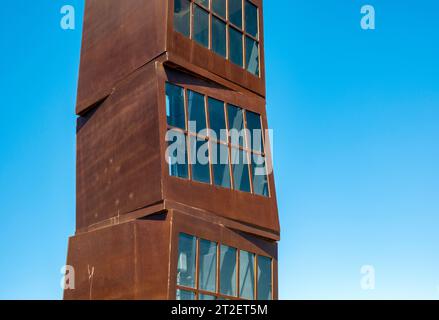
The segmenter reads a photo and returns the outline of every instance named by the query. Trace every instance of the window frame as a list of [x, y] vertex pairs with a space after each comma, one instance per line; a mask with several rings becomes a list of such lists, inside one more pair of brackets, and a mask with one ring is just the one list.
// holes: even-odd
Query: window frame
[[[241, 297], [240, 286], [240, 253], [243, 251], [247, 252], [253, 255], [253, 268], [254, 272], [253, 287], [253, 293], [254, 301], [257, 301], [258, 293], [258, 258], [261, 256], [270, 259], [271, 275], [270, 283], [271, 289], [271, 300], [273, 300], [275, 295], [274, 284], [274, 258], [264, 254], [260, 254], [250, 250], [239, 248], [236, 246], [224, 242], [213, 240], [198, 236], [183, 231], [177, 233], [177, 240], [181, 234], [184, 234], [195, 238], [196, 242], [195, 259], [195, 284], [194, 288], [184, 286], [177, 284], [175, 286], [175, 293], [179, 290], [193, 293], [195, 297], [195, 300], [199, 300], [199, 295], [205, 295], [215, 297], [215, 300], [223, 299], [230, 300], [249, 301], [249, 299], [243, 298]], [[200, 289], [200, 281], [199, 277], [200, 273], [200, 242], [203, 241], [209, 241], [216, 244], [216, 283], [215, 281], [216, 287], [215, 292], [212, 292]], [[221, 281], [220, 277], [221, 271], [220, 272], [221, 249], [222, 246], [226, 246], [235, 249], [236, 261], [236, 280], [235, 278], [236, 286], [236, 296], [232, 296], [221, 293], [220, 282]], [[178, 242], [177, 247], [178, 249], [179, 243]], [[177, 249], [177, 256], [179, 253]]]
[[[261, 10], [255, 2], [251, 0], [240, 0], [242, 3], [242, 27], [237, 26], [230, 22], [229, 17], [229, 0], [226, 0], [226, 14], [225, 18], [213, 11], [212, 0], [208, 0], [208, 8], [195, 0], [188, 0], [190, 4], [189, 38], [201, 46], [211, 51], [216, 55], [223, 58], [258, 78], [261, 78], [261, 54], [262, 52], [260, 42], [261, 44], [261, 18], [260, 16]], [[194, 14], [196, 6], [208, 13], [208, 46], [206, 47], [194, 39]], [[226, 24], [226, 57], [224, 57], [213, 50], [212, 43], [213, 38], [212, 25], [213, 17], [214, 17]], [[231, 55], [229, 29], [233, 29], [242, 35], [242, 66], [236, 64], [231, 61]], [[247, 37], [255, 41], [258, 48], [258, 72], [256, 75], [248, 70], [246, 41]], [[247, 32], [246, 19], [246, 2], [249, 2], [257, 8], [257, 35], [256, 37]], [[174, 31], [181, 34], [186, 37], [187, 36], [174, 29]]]
[[[265, 159], [265, 167], [267, 170], [267, 162], [268, 152], [264, 134], [262, 134], [262, 151], [252, 149], [251, 138], [252, 132], [249, 132], [247, 121], [247, 112], [251, 112], [258, 115], [262, 132], [264, 133], [264, 125], [262, 115], [254, 111], [245, 108], [235, 103], [229, 102], [224, 99], [214, 95], [203, 93], [180, 83], [175, 83], [169, 80], [165, 80], [165, 85], [170, 84], [179, 87], [183, 89], [184, 100], [185, 130], [169, 125], [166, 118], [166, 132], [173, 130], [180, 132], [186, 136], [186, 145], [188, 172], [188, 178], [181, 178], [170, 175], [169, 176], [205, 185], [208, 185], [223, 189], [250, 194], [254, 196], [266, 198], [271, 198], [272, 194], [270, 181], [268, 172], [266, 171], [268, 195], [255, 194], [253, 182], [253, 172], [252, 157], [255, 154]], [[208, 135], [203, 135], [198, 132], [191, 132], [188, 124], [189, 120], [188, 108], [189, 104], [189, 90], [204, 97], [204, 113], [206, 124], [206, 129], [211, 129], [210, 121], [209, 98], [212, 98], [223, 103], [223, 107], [225, 123], [225, 129], [227, 133], [226, 141], [222, 141], [221, 137], [213, 138]], [[199, 182], [193, 179], [193, 174], [191, 148], [191, 138], [204, 140], [208, 145], [210, 183]], [[214, 176], [212, 144], [221, 144], [227, 147], [229, 151], [228, 158], [229, 162], [230, 188], [216, 185]], [[247, 155], [247, 164], [250, 188], [250, 192], [242, 191], [235, 188], [235, 180], [233, 172], [232, 153], [233, 148], [238, 149]], [[229, 106], [233, 106], [238, 108], [242, 111], [243, 117], [243, 128], [245, 132], [243, 146], [233, 144], [230, 137], [229, 116]]]

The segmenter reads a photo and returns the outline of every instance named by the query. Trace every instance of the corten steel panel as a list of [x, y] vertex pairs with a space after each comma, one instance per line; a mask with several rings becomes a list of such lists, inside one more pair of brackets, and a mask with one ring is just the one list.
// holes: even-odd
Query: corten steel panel
[[253, 75], [237, 65], [216, 54], [211, 50], [200, 45], [196, 41], [192, 40], [177, 32], [174, 32], [173, 25], [174, 0], [168, 0], [170, 8], [168, 12], [168, 28], [167, 47], [169, 54], [169, 61], [175, 62], [177, 58], [182, 59], [222, 77], [258, 94], [262, 96], [266, 95], [265, 74], [264, 32], [263, 23], [263, 11], [262, 0], [251, 0], [259, 9], [259, 27], [260, 37], [259, 41], [260, 49], [260, 77]]
[[[221, 188], [214, 186], [169, 176], [167, 164], [165, 160], [166, 148], [165, 138], [167, 127], [165, 109], [165, 82], [169, 81], [207, 95], [245, 108], [258, 113], [262, 116], [264, 128], [268, 128], [265, 109], [265, 100], [255, 94], [242, 94], [216, 84], [179, 71], [168, 68], [159, 68], [159, 112], [163, 161], [162, 171], [164, 199], [178, 202], [208, 211], [214, 214], [268, 230], [278, 235], [280, 233], [274, 177], [273, 173], [269, 174], [270, 197], [265, 197], [234, 190]], [[267, 161], [271, 163], [271, 158], [269, 141], [266, 141]]]
[[265, 97], [265, 63], [262, 0], [252, 0], [260, 9], [259, 27], [260, 31], [260, 77], [255, 76], [193, 41], [174, 31], [173, 24], [173, 16], [174, 0], [86, 0], [77, 98], [76, 113], [81, 114], [97, 102], [107, 96], [119, 82], [139, 68], [159, 56], [164, 54], [169, 62], [178, 64], [185, 63], [204, 69], [213, 76], [219, 76], [240, 86], [244, 90], [249, 90]]
[[180, 233], [184, 233], [215, 242], [251, 252], [260, 255], [273, 258], [273, 272], [272, 276], [273, 290], [273, 299], [278, 299], [278, 246], [277, 242], [250, 235], [237, 230], [228, 228], [220, 224], [214, 223], [208, 218], [204, 220], [185, 211], [171, 209], [169, 214], [172, 214], [172, 228], [171, 232], [172, 242], [172, 246], [170, 256], [170, 292], [169, 299], [176, 299], [176, 273], [178, 262], [178, 237]]
[[157, 105], [157, 80], [155, 74], [155, 63], [151, 63], [135, 73], [122, 82], [106, 100], [85, 116], [79, 118], [77, 137], [77, 229], [82, 229], [102, 221], [112, 219], [118, 219], [123, 215], [158, 202], [162, 200], [161, 173], [162, 158], [160, 154], [160, 144]]
[[140, 67], [166, 51], [167, 5], [167, 0], [86, 0], [81, 55], [76, 113], [79, 114], [110, 93], [117, 83]]
[[170, 230], [170, 224], [168, 220], [160, 221], [137, 220], [135, 221], [81, 234], [70, 238], [67, 264], [73, 267], [75, 271], [75, 290], [64, 290], [64, 299], [70, 300], [105, 299], [168, 299], [168, 277]]

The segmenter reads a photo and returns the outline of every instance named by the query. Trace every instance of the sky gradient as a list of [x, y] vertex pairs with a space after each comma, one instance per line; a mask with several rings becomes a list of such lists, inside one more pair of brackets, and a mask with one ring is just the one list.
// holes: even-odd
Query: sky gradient
[[[439, 125], [439, 18], [439, 2], [432, 0], [404, 1], [400, 3], [385, 1], [266, 0], [264, 10], [268, 122], [274, 133], [274, 165], [282, 234], [279, 250], [280, 299], [439, 299], [439, 199]], [[68, 238], [75, 230], [75, 106], [81, 35], [83, 1], [74, 0], [5, 1], [0, 12], [0, 91], [2, 99], [0, 125], [0, 198], [1, 202], [0, 265], [0, 299], [58, 299], [62, 297], [60, 268], [65, 264]], [[60, 9], [66, 3], [76, 8], [76, 29], [68, 32], [60, 28]], [[367, 31], [360, 29], [361, 5], [372, 4], [376, 11], [376, 30]], [[362, 291], [360, 267], [371, 264], [376, 270], [376, 286], [374, 290]]]

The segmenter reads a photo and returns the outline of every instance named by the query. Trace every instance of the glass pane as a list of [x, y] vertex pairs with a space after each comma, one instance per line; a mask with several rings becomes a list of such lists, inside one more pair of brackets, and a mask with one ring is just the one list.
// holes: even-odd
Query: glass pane
[[217, 298], [216, 297], [211, 295], [199, 294], [199, 300], [217, 300]]
[[222, 21], [216, 17], [212, 17], [212, 50], [216, 53], [226, 58], [227, 55], [226, 50], [226, 24]]
[[250, 185], [248, 167], [248, 162], [247, 153], [242, 150], [236, 148], [232, 148], [231, 154], [232, 160], [232, 168], [234, 180], [234, 189], [246, 192], [250, 192]]
[[167, 121], [168, 125], [184, 129], [186, 128], [185, 123], [184, 98], [184, 89], [178, 86], [166, 82], [166, 105]]
[[176, 300], [195, 300], [195, 294], [193, 292], [189, 291], [181, 290], [177, 290], [176, 296]]
[[257, 76], [259, 76], [259, 54], [258, 43], [249, 37], [246, 37], [246, 67], [249, 72]]
[[230, 172], [229, 163], [229, 150], [227, 145], [220, 144], [216, 143], [211, 143], [211, 153], [214, 181], [215, 185], [226, 188], [230, 188], [231, 186]]
[[177, 285], [180, 285], [188, 287], [195, 288], [195, 272], [196, 264], [195, 266], [196, 252], [196, 238], [192, 236], [183, 233], [179, 235], [179, 254], [178, 258], [177, 279]]
[[242, 109], [232, 105], [228, 105], [228, 120], [229, 130], [230, 142], [234, 145], [244, 146], [245, 138], [243, 110]]
[[229, 0], [229, 19], [231, 23], [240, 28], [242, 28], [242, 0]]
[[206, 140], [192, 136], [190, 138], [190, 155], [192, 167], [192, 180], [204, 183], [210, 184], [210, 177], [209, 158], [208, 143]]
[[209, 0], [195, 0], [195, 2], [205, 6], [207, 8], [209, 8]]
[[265, 157], [256, 154], [252, 154], [252, 177], [254, 193], [260, 195], [268, 197], [269, 195], [268, 186], [268, 182], [266, 166]]
[[255, 283], [254, 266], [254, 259], [255, 255], [246, 251], [240, 251], [240, 282], [240, 297], [247, 299], [254, 300], [254, 287]]
[[190, 35], [190, 1], [188, 0], [174, 0], [174, 28], [176, 31], [181, 33], [187, 37], [191, 36]]
[[199, 7], [200, 6], [195, 5], [194, 7], [193, 30], [193, 36], [196, 41], [207, 48], [209, 45], [209, 14], [204, 10]]
[[246, 118], [247, 128], [249, 131], [250, 136], [249, 139], [251, 143], [250, 144], [251, 149], [259, 152], [263, 152], [264, 151], [263, 142], [263, 134], [260, 115], [249, 111], [247, 111], [246, 114]]
[[262, 256], [258, 256], [258, 295], [257, 300], [272, 300], [272, 259]]
[[208, 101], [210, 128], [216, 136], [211, 137], [217, 140], [219, 139], [225, 142], [227, 141], [226, 125], [224, 107], [224, 102], [211, 98], [210, 97]]
[[[205, 105], [205, 101], [204, 96], [188, 89], [188, 122], [189, 120], [188, 127], [190, 132], [197, 133], [201, 131], [206, 129], [206, 122]], [[201, 134], [207, 134], [205, 132]]]
[[226, 0], [212, 0], [212, 10], [217, 14], [223, 17], [224, 18], [226, 18]]
[[166, 135], [166, 141], [168, 142], [168, 146], [167, 153], [168, 157], [167, 159], [169, 167], [169, 175], [181, 178], [188, 179], [188, 172], [187, 149], [187, 142], [185, 134], [179, 131], [175, 130], [169, 130]]
[[242, 33], [238, 31], [231, 27], [229, 27], [229, 36], [230, 60], [234, 63], [242, 67], [243, 65], [243, 50], [242, 37]]
[[213, 242], [201, 239], [200, 241], [199, 266], [199, 280], [200, 282], [199, 289], [212, 292], [216, 292], [216, 284], [217, 250], [217, 244]]
[[255, 37], [256, 39], [258, 36], [258, 8], [250, 2], [246, 0], [245, 5], [245, 24], [246, 32]]
[[236, 259], [236, 255], [237, 249], [223, 245], [221, 245], [220, 272], [220, 293], [225, 295], [232, 296], [237, 296], [236, 283], [236, 266], [237, 262]]

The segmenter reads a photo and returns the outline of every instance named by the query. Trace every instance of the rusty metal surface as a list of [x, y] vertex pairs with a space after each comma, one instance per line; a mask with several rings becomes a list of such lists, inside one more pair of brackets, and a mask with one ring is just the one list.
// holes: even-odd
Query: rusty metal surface
[[260, 66], [261, 76], [257, 77], [194, 42], [173, 30], [173, 0], [131, 0], [127, 1], [115, 0], [86, 0], [83, 33], [76, 113], [81, 114], [98, 101], [110, 94], [114, 87], [126, 77], [142, 66], [163, 54], [167, 54], [169, 61], [177, 63], [181, 60], [192, 65], [206, 70], [212, 74], [223, 78], [264, 97], [265, 93], [265, 65], [264, 42], [263, 15], [262, 0], [253, 0], [261, 12], [259, 21], [260, 37]]
[[167, 282], [169, 269], [162, 267], [168, 265], [169, 253], [169, 221], [158, 221], [136, 220], [131, 222], [117, 225], [107, 228], [90, 232], [72, 237], [69, 242], [69, 251], [67, 263], [75, 269], [75, 290], [64, 290], [64, 299], [98, 300], [103, 299], [166, 299], [168, 295]]
[[166, 38], [163, 30], [166, 30], [167, 22], [166, 18], [167, 14], [166, 0], [131, 0], [127, 1], [115, 0], [87, 0], [85, 6], [82, 47], [76, 112], [79, 114], [110, 93], [117, 84], [137, 69], [165, 51], [166, 47]]
[[170, 209], [167, 214], [148, 220], [137, 220], [74, 236], [69, 240], [69, 251], [67, 263], [75, 269], [75, 289], [64, 291], [64, 299], [70, 300], [133, 299], [175, 299], [178, 244], [178, 236], [182, 232], [261, 255], [273, 257], [273, 298], [277, 299], [278, 295], [277, 276], [277, 242], [256, 237], [243, 233], [238, 230], [228, 228], [221, 224], [196, 216], [192, 213], [178, 209]]
[[161, 170], [162, 158], [160, 154], [160, 141], [158, 125], [157, 100], [157, 89], [154, 64], [150, 64], [124, 81], [95, 111], [77, 132], [77, 228], [81, 229], [103, 220], [114, 218], [160, 201], [163, 197], [161, 189]]
[[[165, 159], [166, 141], [165, 81], [169, 81], [261, 114], [264, 128], [269, 128], [266, 113], [262, 15], [260, 20], [261, 36], [261, 78], [256, 77], [174, 32], [172, 18], [173, 0], [86, 0], [84, 30], [76, 112], [79, 116], [77, 130], [77, 216], [76, 235], [70, 239], [67, 263], [76, 269], [76, 290], [65, 291], [65, 299], [175, 299], [177, 235], [184, 232], [246, 250], [272, 257], [274, 262], [273, 279], [274, 298], [277, 298], [277, 242], [280, 238], [280, 233], [274, 176], [269, 174], [270, 198], [170, 177]], [[266, 144], [267, 157], [271, 162], [270, 146]], [[262, 0], [253, 0], [262, 10]], [[94, 273], [90, 279], [90, 273], [94, 266]]]

